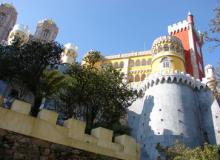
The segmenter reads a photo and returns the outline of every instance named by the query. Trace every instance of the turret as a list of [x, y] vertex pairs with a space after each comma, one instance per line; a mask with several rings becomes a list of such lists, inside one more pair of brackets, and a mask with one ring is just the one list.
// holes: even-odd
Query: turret
[[186, 73], [187, 73], [191, 74], [194, 78], [202, 80], [202, 79], [204, 75], [203, 56], [201, 48], [202, 48], [203, 42], [201, 34], [196, 30], [194, 22], [194, 17], [190, 11], [187, 16], [186, 20], [176, 23], [172, 25], [168, 26], [168, 32], [170, 35], [178, 37], [182, 42], [184, 50], [185, 61]]
[[45, 19], [43, 20], [42, 20], [38, 22], [36, 31], [34, 37], [40, 40], [47, 41], [54, 41], [58, 33], [58, 28], [54, 21], [53, 21], [49, 19]]
[[17, 38], [19, 39], [21, 44], [26, 43], [29, 39], [30, 31], [29, 31], [27, 26], [16, 24], [13, 28], [9, 35], [8, 39], [8, 43], [9, 45], [13, 44], [13, 43]]
[[173, 36], [163, 36], [158, 38], [153, 42], [152, 51], [152, 73], [161, 72], [167, 72], [174, 71], [185, 72], [185, 62], [184, 57], [182, 44], [180, 40], [177, 37]]
[[216, 77], [215, 70], [213, 66], [211, 65], [206, 65], [205, 68], [205, 81], [206, 85], [210, 88], [212, 92], [216, 91], [217, 82]]
[[68, 43], [63, 46], [65, 47], [63, 52], [62, 54], [62, 58], [61, 56], [62, 63], [71, 64], [75, 63], [75, 60], [77, 56], [77, 53], [78, 47], [73, 45], [74, 44]]
[[10, 4], [6, 3], [0, 5], [0, 42], [5, 41], [7, 40], [9, 33], [12, 29], [16, 22], [17, 17], [17, 13], [15, 8]]
[[192, 13], [190, 11], [188, 12], [187, 21], [188, 23], [194, 25], [194, 22]]

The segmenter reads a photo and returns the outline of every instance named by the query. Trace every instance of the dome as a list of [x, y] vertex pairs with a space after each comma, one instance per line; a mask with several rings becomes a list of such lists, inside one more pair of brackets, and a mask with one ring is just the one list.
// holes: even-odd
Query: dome
[[13, 27], [12, 32], [14, 31], [18, 31], [22, 32], [28, 36], [29, 36], [30, 32], [28, 28], [29, 27], [24, 25], [18, 24], [17, 24]]
[[49, 25], [53, 25], [57, 27], [55, 22], [51, 19], [44, 19], [39, 21], [38, 20], [38, 24], [44, 24]]
[[181, 40], [174, 36], [169, 36], [161, 36], [154, 40], [152, 47], [152, 73], [161, 72], [167, 73], [170, 72], [177, 71], [181, 72], [185, 72], [185, 60], [184, 51]]
[[12, 4], [6, 3], [4, 3], [0, 5], [0, 8], [3, 8], [10, 11], [10, 13], [18, 14], [17, 13], [17, 12], [15, 8]]
[[166, 52], [166, 51], [170, 52], [174, 52], [179, 53], [182, 57], [183, 55], [183, 49], [184, 51], [181, 40], [178, 38], [177, 37], [168, 35], [169, 36], [164, 36], [158, 37], [158, 38], [154, 40], [152, 47], [152, 50], [153, 56], [161, 52]]
[[65, 49], [70, 50], [74, 50], [76, 52], [78, 50], [78, 46], [75, 45], [70, 43], [68, 43], [64, 45]]

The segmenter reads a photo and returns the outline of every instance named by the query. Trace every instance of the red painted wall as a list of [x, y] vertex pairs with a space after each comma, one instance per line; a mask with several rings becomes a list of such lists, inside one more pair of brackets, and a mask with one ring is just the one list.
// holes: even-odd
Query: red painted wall
[[193, 75], [193, 71], [191, 61], [190, 50], [189, 50], [190, 48], [189, 43], [188, 28], [185, 28], [185, 29], [179, 32], [175, 32], [170, 34], [173, 35], [179, 38], [182, 42], [184, 48], [185, 58], [185, 63], [186, 73]]

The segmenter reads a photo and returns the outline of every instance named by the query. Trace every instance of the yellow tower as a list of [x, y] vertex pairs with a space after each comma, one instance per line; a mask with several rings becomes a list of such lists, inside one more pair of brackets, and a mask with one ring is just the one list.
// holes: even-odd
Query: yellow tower
[[152, 73], [160, 72], [165, 73], [173, 72], [174, 71], [181, 72], [185, 72], [185, 62], [183, 48], [181, 41], [176, 37], [174, 36], [163, 36], [158, 38], [153, 42], [152, 51]]

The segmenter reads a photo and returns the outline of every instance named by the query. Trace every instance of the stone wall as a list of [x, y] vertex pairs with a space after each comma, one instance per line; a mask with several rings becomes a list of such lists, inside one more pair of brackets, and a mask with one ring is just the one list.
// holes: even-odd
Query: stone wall
[[116, 160], [120, 160], [118, 159], [104, 156], [93, 153], [87, 152], [82, 150], [76, 149], [62, 145], [57, 144], [45, 141], [39, 139], [26, 136], [9, 131], [1, 129], [0, 130], [0, 160], [65, 160]]

